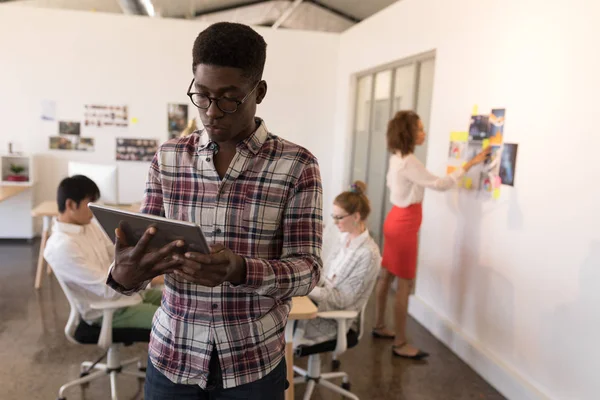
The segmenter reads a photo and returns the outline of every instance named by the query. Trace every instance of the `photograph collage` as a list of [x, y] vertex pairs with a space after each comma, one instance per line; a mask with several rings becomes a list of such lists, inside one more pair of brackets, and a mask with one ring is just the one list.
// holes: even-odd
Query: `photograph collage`
[[470, 169], [463, 178], [461, 185], [462, 189], [478, 192], [487, 198], [499, 199], [501, 185], [514, 186], [516, 159], [518, 144], [504, 143], [505, 109], [492, 109], [490, 114], [471, 115], [468, 132], [451, 132], [450, 139], [447, 173], [451, 173], [484, 149], [490, 147], [490, 154], [483, 164]]

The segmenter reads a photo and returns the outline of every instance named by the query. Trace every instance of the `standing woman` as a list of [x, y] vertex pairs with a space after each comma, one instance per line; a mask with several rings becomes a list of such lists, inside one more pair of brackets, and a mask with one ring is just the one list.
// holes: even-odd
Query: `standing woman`
[[[437, 177], [429, 172], [414, 154], [415, 146], [424, 144], [425, 138], [423, 124], [419, 116], [414, 111], [399, 111], [388, 124], [387, 135], [388, 148], [392, 154], [387, 175], [387, 185], [390, 191], [390, 200], [393, 206], [384, 223], [384, 244], [381, 276], [377, 284], [376, 297], [377, 302], [376, 313], [376, 324], [372, 332], [374, 337], [394, 339], [393, 355], [413, 359], [424, 359], [428, 354], [409, 344], [406, 337], [406, 325], [409, 296], [414, 286], [418, 248], [418, 233], [422, 219], [422, 203], [425, 188], [442, 191], [452, 188], [456, 183], [469, 169], [485, 160], [490, 150], [484, 150], [463, 166], [445, 177]], [[385, 312], [389, 290], [392, 282], [397, 276], [398, 282], [395, 300], [395, 332], [385, 328]]]

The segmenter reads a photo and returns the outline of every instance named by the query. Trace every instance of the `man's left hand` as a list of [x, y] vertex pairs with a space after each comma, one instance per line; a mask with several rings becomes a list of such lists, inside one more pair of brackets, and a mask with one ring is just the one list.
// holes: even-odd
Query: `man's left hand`
[[226, 282], [236, 285], [244, 284], [246, 277], [246, 269], [244, 259], [230, 250], [222, 245], [218, 244], [216, 245], [211, 245], [211, 254], [205, 254], [193, 252], [188, 252], [183, 255], [179, 255], [173, 256], [182, 263], [173, 273], [189, 281], [203, 286], [214, 287]]

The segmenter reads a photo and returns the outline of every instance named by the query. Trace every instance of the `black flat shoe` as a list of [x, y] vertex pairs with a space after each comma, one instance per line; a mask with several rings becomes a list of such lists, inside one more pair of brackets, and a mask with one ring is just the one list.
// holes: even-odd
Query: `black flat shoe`
[[372, 335], [374, 338], [383, 339], [394, 339], [395, 337], [395, 335], [386, 335], [378, 332], [378, 329], [373, 329], [372, 331]]
[[417, 354], [411, 356], [409, 355], [405, 355], [397, 353], [395, 350], [403, 347], [407, 344], [405, 343], [401, 344], [403, 345], [396, 345], [392, 346], [392, 353], [395, 357], [399, 357], [412, 360], [421, 360], [429, 356], [429, 353], [419, 350]]

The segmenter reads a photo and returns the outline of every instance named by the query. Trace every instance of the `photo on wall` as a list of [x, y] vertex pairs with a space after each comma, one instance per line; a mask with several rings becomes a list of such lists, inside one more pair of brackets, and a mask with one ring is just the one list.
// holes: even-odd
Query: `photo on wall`
[[75, 150], [76, 146], [76, 137], [53, 136], [49, 138], [49, 149], [54, 150]]
[[490, 138], [489, 127], [489, 115], [473, 115], [471, 117], [469, 129], [469, 141], [478, 140], [482, 140]]
[[501, 158], [499, 175], [501, 179], [502, 184], [510, 186], [514, 186], [515, 175], [516, 169], [516, 160], [517, 156], [518, 144], [510, 143], [505, 143]]
[[503, 137], [505, 117], [505, 109], [493, 109], [489, 117], [489, 128], [490, 144], [495, 145], [501, 145], [503, 142]]
[[128, 116], [128, 107], [124, 105], [122, 106], [94, 105], [85, 104], [84, 107], [84, 125], [87, 127], [94, 127], [99, 128], [108, 127], [127, 128], [129, 123]]
[[185, 104], [177, 104], [169, 103], [168, 106], [168, 126], [169, 138], [173, 138], [178, 137], [181, 133], [187, 126], [188, 114], [188, 106]]
[[132, 139], [118, 138], [116, 141], [116, 160], [121, 161], [139, 161], [148, 162], [152, 160], [158, 148], [158, 141], [154, 139]]
[[94, 147], [95, 143], [94, 138], [82, 138], [84, 137], [80, 138], [78, 143], [77, 146], [77, 150], [82, 151], [94, 151]]
[[62, 135], [74, 135], [79, 136], [81, 132], [81, 126], [80, 122], [76, 122], [60, 121], [59, 124], [59, 134]]
[[56, 119], [56, 102], [52, 100], [42, 100], [41, 103], [41, 119], [47, 121], [55, 121]]
[[94, 146], [95, 142], [93, 138], [82, 138], [78, 136], [72, 135], [68, 135], [64, 136], [51, 136], [49, 139], [49, 150], [59, 150], [82, 151], [94, 151]]
[[454, 141], [450, 142], [448, 158], [452, 160], [460, 160], [464, 159], [466, 154], [467, 148], [467, 143], [465, 142], [459, 142]]

